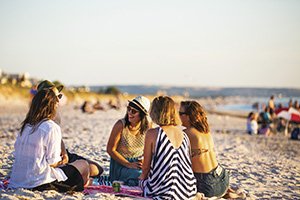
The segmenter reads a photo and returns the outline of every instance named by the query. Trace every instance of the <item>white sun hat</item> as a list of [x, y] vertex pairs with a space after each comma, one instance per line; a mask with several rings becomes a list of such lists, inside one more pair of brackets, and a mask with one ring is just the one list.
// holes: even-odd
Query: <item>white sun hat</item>
[[146, 114], [149, 112], [150, 106], [150, 100], [147, 98], [143, 96], [139, 96], [135, 97], [132, 101], [128, 101], [131, 103], [135, 105], [139, 108]]

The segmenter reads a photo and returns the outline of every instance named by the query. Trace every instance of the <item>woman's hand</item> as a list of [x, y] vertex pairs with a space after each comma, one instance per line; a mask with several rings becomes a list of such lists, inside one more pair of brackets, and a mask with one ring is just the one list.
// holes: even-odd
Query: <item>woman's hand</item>
[[127, 168], [137, 169], [141, 169], [142, 167], [142, 162], [140, 161], [136, 162], [128, 162], [126, 165]]
[[62, 155], [61, 156], [61, 160], [62, 158], [61, 163], [63, 164], [67, 164], [69, 161], [68, 154], [64, 154]]

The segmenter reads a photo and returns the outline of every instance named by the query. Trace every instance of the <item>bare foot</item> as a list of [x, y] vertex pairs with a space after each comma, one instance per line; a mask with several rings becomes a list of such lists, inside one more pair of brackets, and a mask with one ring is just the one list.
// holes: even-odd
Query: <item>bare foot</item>
[[197, 192], [196, 197], [195, 195], [194, 200], [200, 200], [204, 199], [205, 195], [202, 193]]
[[85, 185], [84, 186], [84, 187], [91, 186], [93, 183], [93, 178], [89, 178]]

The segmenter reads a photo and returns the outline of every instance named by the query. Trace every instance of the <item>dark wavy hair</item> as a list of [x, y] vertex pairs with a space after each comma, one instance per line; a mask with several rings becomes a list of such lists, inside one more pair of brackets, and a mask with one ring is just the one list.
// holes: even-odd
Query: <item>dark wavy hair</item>
[[184, 110], [184, 111], [189, 117], [191, 125], [199, 131], [203, 133], [209, 133], [210, 131], [210, 130], [207, 119], [206, 113], [204, 109], [198, 102], [194, 101], [182, 101], [180, 104], [180, 105]]
[[[129, 105], [130, 106], [136, 109], [137, 111], [138, 109], [140, 120], [141, 118], [141, 125], [140, 130], [141, 134], [144, 134], [150, 127], [150, 122], [148, 121], [147, 114], [144, 113], [139, 107], [134, 104], [130, 102]], [[128, 117], [128, 112], [126, 112], [125, 119], [125, 127], [128, 127], [130, 124]]]
[[21, 128], [20, 135], [22, 135], [22, 133], [26, 125], [28, 124], [34, 127], [33, 131], [31, 132], [35, 132], [34, 131], [42, 121], [49, 119], [53, 120], [55, 118], [56, 114], [57, 104], [59, 100], [54, 91], [53, 92], [51, 88], [49, 89], [44, 89], [38, 92], [33, 98], [31, 103], [30, 108], [24, 120], [21, 124]]
[[152, 104], [150, 114], [151, 117], [153, 122], [160, 126], [171, 125], [177, 126], [179, 124], [179, 120], [175, 104], [174, 100], [170, 97], [166, 96], [157, 96], [152, 102]]

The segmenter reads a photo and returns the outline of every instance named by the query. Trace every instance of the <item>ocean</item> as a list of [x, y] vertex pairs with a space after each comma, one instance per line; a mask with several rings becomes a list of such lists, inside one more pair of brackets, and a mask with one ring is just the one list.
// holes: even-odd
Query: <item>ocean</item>
[[[287, 106], [289, 100], [292, 99], [293, 101], [298, 100], [300, 103], [300, 88], [250, 88], [232, 87], [228, 88], [224, 87], [183, 87], [166, 86], [148, 85], [110, 85], [116, 88], [123, 93], [131, 94], [146, 95], [155, 95], [159, 94], [170, 95], [178, 95], [186, 97], [187, 99], [198, 98], [214, 98], [235, 97], [239, 97], [244, 103], [239, 103], [224, 105], [218, 105], [218, 109], [222, 110], [226, 110], [245, 111], [249, 112], [254, 110], [253, 105], [254, 103], [258, 103], [260, 105], [267, 103], [271, 95], [275, 95], [275, 104], [281, 103], [285, 106]], [[103, 91], [110, 86], [106, 85], [107, 86], [90, 86], [90, 89], [95, 92]]]

